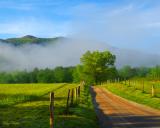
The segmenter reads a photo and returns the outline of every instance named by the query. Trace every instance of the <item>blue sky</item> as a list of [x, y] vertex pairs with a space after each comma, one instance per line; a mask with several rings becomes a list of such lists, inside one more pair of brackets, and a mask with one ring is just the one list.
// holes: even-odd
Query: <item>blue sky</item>
[[6, 38], [23, 36], [29, 34], [36, 36], [44, 37], [65, 36], [79, 36], [83, 38], [92, 38], [99, 41], [104, 42], [117, 47], [131, 49], [135, 49], [156, 54], [160, 54], [159, 50], [160, 44], [160, 0], [0, 0], [0, 38]]

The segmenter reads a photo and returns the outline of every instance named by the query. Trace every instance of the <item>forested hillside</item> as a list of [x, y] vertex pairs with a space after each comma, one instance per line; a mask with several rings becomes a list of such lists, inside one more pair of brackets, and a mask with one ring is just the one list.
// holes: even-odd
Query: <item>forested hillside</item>
[[48, 38], [41, 38], [30, 35], [28, 35], [18, 38], [12, 38], [4, 39], [0, 39], [0, 42], [15, 45], [13, 46], [18, 46], [26, 44], [45, 44], [48, 43], [46, 44], [51, 43], [56, 43], [57, 41], [65, 39], [64, 37], [60, 37]]

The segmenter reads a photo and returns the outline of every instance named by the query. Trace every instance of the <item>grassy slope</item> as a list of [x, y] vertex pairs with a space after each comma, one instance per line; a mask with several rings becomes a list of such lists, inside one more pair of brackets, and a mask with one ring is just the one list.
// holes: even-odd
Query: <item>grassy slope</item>
[[72, 114], [68, 115], [63, 114], [66, 104], [66, 98], [68, 89], [71, 88], [75, 87], [77, 85], [71, 84], [29, 84], [27, 85], [23, 84], [20, 84], [16, 85], [0, 85], [0, 128], [22, 128], [20, 127], [27, 128], [48, 128], [49, 126], [49, 93], [50, 91], [54, 91], [56, 100], [55, 101], [55, 127], [58, 128], [97, 128], [96, 117], [94, 110], [92, 106], [90, 97], [87, 98], [82, 90], [83, 95], [81, 97], [81, 101], [80, 105], [70, 109], [70, 110]]
[[103, 87], [107, 88], [110, 91], [122, 97], [136, 102], [142, 104], [158, 109], [160, 109], [160, 98], [152, 97], [151, 98], [151, 94], [144, 93], [140, 90], [136, 90], [133, 86], [129, 87], [126, 85], [121, 84], [117, 83], [112, 83], [114, 84], [108, 84]]

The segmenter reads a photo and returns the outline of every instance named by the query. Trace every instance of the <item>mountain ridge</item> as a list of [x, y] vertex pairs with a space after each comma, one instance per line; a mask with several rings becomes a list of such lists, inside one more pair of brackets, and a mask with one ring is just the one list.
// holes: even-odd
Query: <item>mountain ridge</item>
[[29, 35], [24, 35], [26, 36], [14, 38], [0, 39], [0, 42], [10, 44], [16, 46], [24, 45], [25, 44], [42, 44], [55, 43], [60, 40], [64, 40], [65, 38], [66, 37], [62, 37], [58, 36], [60, 37], [46, 38], [40, 38], [35, 36]]

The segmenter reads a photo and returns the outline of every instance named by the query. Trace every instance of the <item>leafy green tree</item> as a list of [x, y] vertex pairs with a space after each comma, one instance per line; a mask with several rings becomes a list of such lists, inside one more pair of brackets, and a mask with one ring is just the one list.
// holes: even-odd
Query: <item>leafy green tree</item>
[[151, 69], [149, 75], [149, 77], [152, 77], [152, 79], [160, 80], [160, 66], [158, 65], [152, 68]]
[[118, 72], [120, 77], [130, 79], [128, 78], [139, 77], [146, 77], [150, 70], [149, 68], [145, 67], [139, 67], [133, 68], [135, 67], [131, 68], [133, 67], [127, 65], [127, 66], [122, 67]]
[[133, 77], [134, 75], [133, 71], [131, 66], [127, 65], [123, 67], [119, 70], [119, 75], [123, 78], [128, 78], [126, 79]]
[[75, 67], [65, 67], [64, 69], [63, 67], [64, 73], [64, 81], [62, 82], [66, 82], [69, 83], [73, 82], [73, 75], [72, 75], [75, 69]]
[[78, 83], [81, 81], [83, 81], [83, 77], [84, 79], [83, 74], [83, 66], [81, 65], [77, 65], [75, 69], [74, 70], [72, 76], [73, 74], [73, 82]]
[[62, 67], [56, 67], [54, 70], [54, 74], [55, 82], [58, 83], [64, 82], [65, 73], [64, 72], [64, 68]]
[[37, 82], [40, 83], [52, 83], [54, 78], [54, 74], [53, 71], [47, 68], [43, 70], [39, 70], [38, 74], [37, 75]]
[[12, 73], [10, 73], [12, 76], [15, 83], [30, 83], [29, 74], [27, 71], [16, 71]]
[[145, 67], [141, 66], [143, 67], [138, 67], [137, 70], [137, 76], [140, 77], [146, 77], [150, 70], [150, 68]]
[[116, 56], [111, 54], [109, 51], [99, 52], [101, 51], [94, 51], [92, 52], [88, 51], [80, 58], [82, 59], [80, 59], [83, 66], [83, 72], [85, 77], [83, 78], [85, 79], [89, 82], [91, 83], [92, 82], [97, 84], [102, 82], [105, 81], [112, 71], [112, 69], [113, 69], [116, 58]]
[[34, 68], [34, 70], [29, 73], [30, 84], [31, 83], [38, 83], [37, 78], [37, 77], [39, 70], [38, 68]]
[[12, 75], [8, 73], [2, 72], [0, 74], [0, 83], [14, 83], [14, 80]]

